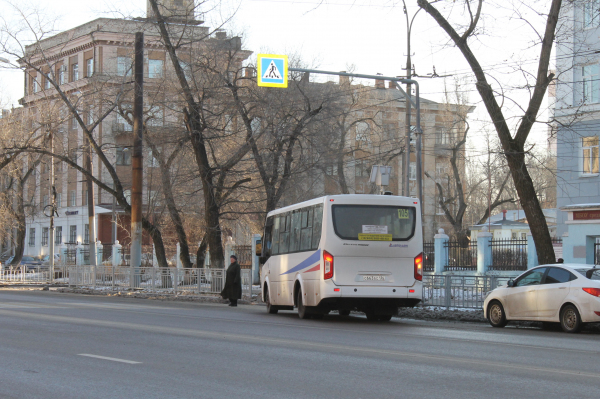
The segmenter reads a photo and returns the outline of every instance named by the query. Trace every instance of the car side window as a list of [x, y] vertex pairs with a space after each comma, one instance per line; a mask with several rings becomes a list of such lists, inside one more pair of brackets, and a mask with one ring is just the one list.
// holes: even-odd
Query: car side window
[[574, 279], [572, 274], [568, 271], [564, 269], [556, 267], [550, 267], [545, 280], [544, 284], [550, 284], [565, 283], [570, 281]]
[[539, 268], [534, 270], [533, 270], [526, 274], [521, 277], [516, 281], [515, 286], [519, 287], [522, 286], [536, 285], [541, 284], [546, 268]]

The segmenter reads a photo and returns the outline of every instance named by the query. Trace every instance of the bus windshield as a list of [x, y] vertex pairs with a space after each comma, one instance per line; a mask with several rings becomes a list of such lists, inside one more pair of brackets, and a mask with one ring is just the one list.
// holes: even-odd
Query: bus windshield
[[333, 205], [332, 209], [334, 229], [337, 236], [346, 240], [381, 241], [404, 241], [409, 239], [414, 235], [416, 219], [416, 209], [413, 207], [391, 206], [359, 205]]

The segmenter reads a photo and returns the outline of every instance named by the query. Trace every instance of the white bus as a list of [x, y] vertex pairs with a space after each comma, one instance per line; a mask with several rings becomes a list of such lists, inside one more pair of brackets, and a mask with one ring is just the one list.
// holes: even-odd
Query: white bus
[[422, 275], [423, 267], [421, 214], [418, 200], [412, 198], [382, 195], [333, 195], [310, 200], [273, 211], [268, 214], [262, 242], [261, 271], [262, 296], [269, 313], [276, 313], [280, 310], [293, 310], [296, 306], [300, 318], [320, 318], [334, 309], [346, 317], [353, 310], [364, 312], [369, 320], [389, 321], [399, 307], [412, 307], [421, 301], [422, 293]]

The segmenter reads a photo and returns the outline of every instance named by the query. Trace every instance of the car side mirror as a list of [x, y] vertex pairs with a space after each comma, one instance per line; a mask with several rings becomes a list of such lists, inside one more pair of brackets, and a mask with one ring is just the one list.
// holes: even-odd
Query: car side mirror
[[514, 283], [515, 284], [513, 280], [511, 279], [507, 282], [507, 286], [510, 287], [514, 287]]

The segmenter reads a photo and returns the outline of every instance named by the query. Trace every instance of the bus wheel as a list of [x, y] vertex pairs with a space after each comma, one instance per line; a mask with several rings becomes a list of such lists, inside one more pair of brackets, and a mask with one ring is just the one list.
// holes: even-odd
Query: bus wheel
[[278, 308], [275, 306], [271, 304], [268, 287], [266, 287], [265, 292], [265, 300], [267, 308], [267, 312], [270, 314], [277, 314], [278, 312]]
[[298, 314], [300, 319], [306, 319], [310, 318], [310, 314], [309, 313], [306, 306], [303, 303], [302, 296], [302, 292], [301, 288], [299, 288], [297, 294], [297, 300]]
[[377, 321], [379, 320], [379, 316], [378, 316], [373, 312], [366, 312], [366, 316], [368, 321]]
[[338, 312], [340, 316], [349, 316], [350, 314], [350, 310], [339, 310]]

